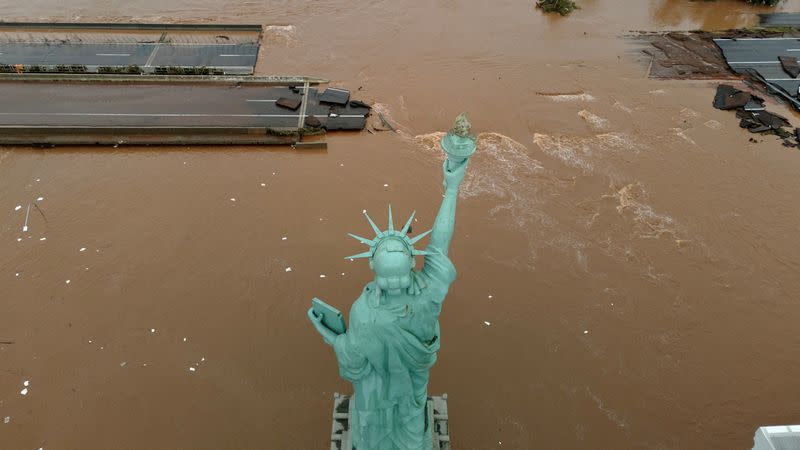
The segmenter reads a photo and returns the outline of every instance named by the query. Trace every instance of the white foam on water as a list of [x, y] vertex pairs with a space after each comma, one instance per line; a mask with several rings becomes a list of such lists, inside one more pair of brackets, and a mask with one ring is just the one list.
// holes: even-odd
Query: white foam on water
[[271, 25], [264, 27], [264, 33], [263, 37], [265, 41], [269, 41], [273, 43], [291, 44], [297, 41], [297, 28], [293, 25]]
[[577, 114], [594, 128], [598, 130], [606, 130], [609, 126], [609, 122], [608, 120], [588, 111], [584, 109]]
[[592, 102], [597, 99], [589, 93], [581, 93], [577, 94], [540, 94], [545, 96], [551, 100], [557, 102]]
[[634, 111], [617, 100], [613, 105], [613, 107], [629, 114], [633, 112]]
[[697, 145], [695, 141], [685, 133], [689, 130], [687, 130], [679, 128], [672, 128], [671, 130], [679, 137], [686, 141], [687, 142], [693, 145]]
[[609, 132], [586, 137], [576, 136], [562, 136], [534, 133], [533, 141], [539, 148], [547, 154], [560, 160], [568, 166], [580, 169], [587, 175], [596, 171], [596, 163], [601, 161], [604, 165], [608, 166], [607, 155], [625, 155], [638, 153], [641, 145], [636, 142], [627, 134], [618, 132]]
[[534, 133], [533, 142], [543, 151], [549, 155], [558, 159], [569, 166], [581, 169], [586, 173], [591, 173], [595, 167], [588, 161], [587, 154], [591, 152], [589, 148], [584, 146], [582, 142], [576, 140], [572, 137], [553, 136], [539, 133]]
[[[543, 167], [539, 161], [531, 156], [528, 148], [523, 144], [507, 136], [493, 132], [486, 132], [478, 135], [476, 152], [471, 162], [460, 191], [460, 196], [467, 198], [471, 197], [490, 196], [495, 206], [489, 211], [489, 215], [509, 214], [514, 225], [533, 242], [541, 232], [542, 224], [552, 222], [551, 218], [541, 210], [542, 198], [542, 191], [549, 190], [553, 182], [551, 173]], [[425, 160], [430, 161], [432, 157], [441, 161], [444, 157], [440, 147], [440, 141], [445, 136], [445, 132], [436, 132], [412, 137], [413, 141], [425, 154]], [[520, 260], [510, 261], [501, 258], [497, 261], [516, 267], [531, 268], [536, 252], [534, 245], [529, 245], [529, 254]]]
[[632, 215], [633, 219], [639, 226], [639, 237], [644, 238], [657, 238], [664, 234], [668, 234], [677, 235], [680, 230], [674, 219], [668, 215], [657, 213], [649, 204], [645, 203], [647, 196], [646, 192], [640, 183], [631, 183], [619, 189], [613, 197], [617, 199], [619, 203], [616, 207], [618, 213], [623, 214], [628, 213]]

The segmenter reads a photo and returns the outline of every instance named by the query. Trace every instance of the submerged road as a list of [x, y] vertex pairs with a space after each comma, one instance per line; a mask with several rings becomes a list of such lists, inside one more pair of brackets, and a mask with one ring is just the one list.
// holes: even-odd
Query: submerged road
[[797, 95], [800, 84], [800, 79], [794, 79], [784, 71], [778, 58], [782, 56], [788, 56], [800, 58], [800, 38], [738, 38], [736, 39], [714, 39], [715, 43], [719, 46], [731, 68], [738, 72], [742, 72], [746, 69], [753, 69], [757, 71], [767, 80], [783, 88], [792, 95]]
[[[54, 127], [134, 127], [138, 128], [161, 127], [297, 127], [301, 112], [277, 106], [275, 101], [282, 97], [300, 100], [302, 96], [286, 87], [203, 85], [121, 85], [7, 82], [0, 84], [0, 97], [4, 99], [0, 104], [0, 128], [17, 127], [49, 128]], [[309, 89], [309, 99], [305, 117], [313, 116], [328, 124], [328, 128], [360, 129], [368, 109], [350, 107], [335, 109], [336, 114], [331, 115], [331, 105], [319, 104], [317, 89]]]
[[223, 69], [227, 73], [252, 73], [257, 60], [259, 44], [204, 44], [182, 43], [68, 43], [16, 42], [0, 42], [0, 64], [14, 65], [18, 64], [47, 66], [76, 64], [86, 66], [91, 69], [103, 66], [138, 66], [146, 72], [152, 72], [155, 67], [203, 67]]

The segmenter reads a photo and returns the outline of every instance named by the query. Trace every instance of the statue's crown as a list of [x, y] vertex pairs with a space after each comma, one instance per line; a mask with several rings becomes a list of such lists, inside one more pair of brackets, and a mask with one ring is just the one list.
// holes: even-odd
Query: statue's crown
[[423, 255], [428, 255], [429, 252], [422, 250], [415, 250], [414, 245], [427, 235], [431, 233], [431, 229], [412, 238], [407, 235], [415, 215], [415, 210], [411, 215], [401, 230], [395, 230], [393, 222], [391, 206], [389, 204], [388, 213], [388, 229], [382, 232], [365, 211], [364, 214], [376, 236], [372, 239], [364, 238], [348, 232], [349, 236], [370, 247], [369, 251], [346, 257], [345, 259], [370, 258], [374, 256], [376, 250], [384, 240], [393, 239], [400, 241], [405, 245], [412, 256]]

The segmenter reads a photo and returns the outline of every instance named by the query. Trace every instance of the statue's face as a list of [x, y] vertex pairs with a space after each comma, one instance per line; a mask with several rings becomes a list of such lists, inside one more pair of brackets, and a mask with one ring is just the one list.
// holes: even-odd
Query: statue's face
[[394, 239], [388, 239], [380, 244], [370, 262], [370, 266], [376, 274], [376, 282], [379, 288], [392, 294], [398, 293], [402, 290], [410, 287], [412, 282], [411, 273], [414, 266], [414, 259], [405, 245], [398, 240]]

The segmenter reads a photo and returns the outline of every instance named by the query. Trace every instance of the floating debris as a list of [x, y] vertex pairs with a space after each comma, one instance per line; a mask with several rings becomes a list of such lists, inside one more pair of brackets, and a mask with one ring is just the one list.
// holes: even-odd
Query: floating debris
[[196, 368], [194, 367], [190, 367], [187, 369], [191, 372], [195, 372], [196, 370]]
[[68, 279], [64, 282], [67, 284], [70, 284], [71, 282], [72, 281]]
[[266, 183], [260, 183], [261, 187], [265, 187], [266, 185]]
[[28, 388], [23, 388], [20, 392], [21, 395], [26, 396], [28, 393]]
[[28, 230], [28, 221], [30, 209], [30, 202], [27, 207], [26, 217], [25, 220], [22, 230], [23, 232], [27, 232]]
[[230, 201], [235, 202], [236, 202], [236, 198], [230, 198]]
[[717, 89], [713, 103], [714, 107], [721, 110], [726, 110], [737, 109], [746, 105], [752, 100], [754, 99], [763, 104], [763, 99], [752, 96], [751, 94], [737, 89], [732, 86], [724, 84], [720, 84]]
[[286, 235], [285, 237], [284, 235], [281, 239], [282, 241], [286, 241], [287, 239]]
[[125, 367], [127, 364], [128, 363], [124, 361], [120, 363], [120, 367]]
[[490, 326], [492, 324], [488, 321], [484, 321], [484, 323], [486, 326]]
[[83, 247], [79, 249], [79, 252], [85, 252], [87, 249], [84, 247]]
[[38, 240], [43, 241], [44, 241], [48, 238], [45, 237], [43, 237]]
[[44, 197], [39, 197], [38, 196], [37, 201], [43, 201], [44, 199]]
[[789, 56], [779, 56], [778, 58], [784, 71], [788, 74], [793, 78], [797, 78], [800, 73], [800, 64], [798, 64], [797, 58]]
[[291, 267], [287, 267], [285, 270], [285, 272], [291, 272], [292, 270], [292, 268]]
[[492, 299], [493, 297], [494, 296], [490, 294], [489, 296], [488, 294], [488, 299]]
[[326, 278], [326, 275], [322, 274], [321, 273], [320, 278]]
[[183, 342], [187, 342], [187, 337], [183, 337]]
[[156, 329], [155, 328], [151, 328], [150, 331], [151, 333], [155, 333], [156, 331]]
[[589, 333], [589, 331], [588, 330], [584, 330], [583, 334], [585, 335]]
[[793, 133], [784, 128], [791, 126], [789, 121], [784, 117], [765, 110], [763, 99], [746, 92], [737, 89], [729, 85], [721, 84], [717, 89], [713, 104], [715, 108], [723, 110], [736, 110], [736, 115], [740, 120], [739, 126], [746, 129], [752, 133], [763, 133], [774, 134], [783, 140], [783, 145], [789, 147], [798, 147], [800, 143], [800, 137], [797, 132]]
[[389, 184], [384, 184], [384, 187], [389, 187]]
[[21, 205], [17, 205], [14, 210], [15, 211], [19, 211], [22, 207]]
[[11, 417], [10, 416], [6, 416], [5, 418], [4, 416], [4, 423], [6, 424], [10, 423], [11, 419]]
[[30, 384], [29, 380], [24, 380], [23, 382], [23, 386], [26, 387], [28, 387]]

